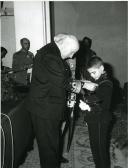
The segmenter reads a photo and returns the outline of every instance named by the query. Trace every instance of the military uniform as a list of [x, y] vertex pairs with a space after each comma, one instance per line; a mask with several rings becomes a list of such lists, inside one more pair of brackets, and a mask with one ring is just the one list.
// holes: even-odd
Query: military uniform
[[22, 85], [27, 85], [27, 70], [29, 67], [30, 69], [33, 63], [33, 59], [34, 57], [33, 53], [29, 52], [31, 51], [26, 52], [21, 49], [21, 50], [15, 53], [14, 53], [13, 57], [13, 61], [12, 68], [14, 72], [14, 80], [17, 84]]

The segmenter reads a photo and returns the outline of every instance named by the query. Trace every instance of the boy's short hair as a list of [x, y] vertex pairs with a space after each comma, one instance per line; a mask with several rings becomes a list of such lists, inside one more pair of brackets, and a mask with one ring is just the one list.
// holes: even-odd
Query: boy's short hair
[[93, 57], [89, 60], [87, 65], [87, 69], [94, 67], [98, 68], [102, 65], [104, 64], [102, 59], [100, 57], [96, 56]]

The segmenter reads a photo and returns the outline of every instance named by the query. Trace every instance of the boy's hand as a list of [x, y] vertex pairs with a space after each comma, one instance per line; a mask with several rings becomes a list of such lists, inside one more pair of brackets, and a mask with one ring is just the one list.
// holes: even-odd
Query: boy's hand
[[79, 105], [80, 109], [86, 111], [84, 110], [91, 111], [91, 109], [89, 105], [81, 100], [80, 99], [80, 104]]
[[98, 85], [99, 84], [94, 83], [90, 81], [85, 81], [83, 87], [81, 87], [90, 91], [94, 91]]

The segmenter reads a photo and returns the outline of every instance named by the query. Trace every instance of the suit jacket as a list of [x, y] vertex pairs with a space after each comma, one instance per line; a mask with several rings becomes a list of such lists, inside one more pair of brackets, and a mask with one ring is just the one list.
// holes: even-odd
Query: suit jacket
[[43, 47], [39, 50], [38, 50], [34, 60], [34, 64], [33, 67], [31, 84], [30, 88], [30, 92], [27, 99], [26, 103], [27, 103], [26, 107], [33, 113], [40, 116], [41, 117], [47, 119], [54, 119], [59, 120], [63, 119], [64, 112], [66, 107], [66, 92], [69, 81], [68, 80], [69, 69], [67, 67], [64, 60], [61, 57], [60, 52], [57, 46], [54, 42], [52, 42]]

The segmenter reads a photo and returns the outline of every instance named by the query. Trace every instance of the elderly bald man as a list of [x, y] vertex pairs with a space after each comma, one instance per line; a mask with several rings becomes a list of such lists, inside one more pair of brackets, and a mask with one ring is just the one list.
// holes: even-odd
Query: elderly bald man
[[55, 40], [38, 50], [34, 61], [30, 91], [25, 103], [25, 106], [30, 113], [36, 138], [37, 140], [39, 150], [40, 162], [42, 168], [59, 168], [59, 139], [60, 123], [63, 119], [64, 114], [66, 106], [66, 91], [69, 85], [68, 78], [69, 70], [65, 62], [65, 59], [73, 57], [74, 53], [78, 51], [79, 45], [77, 38], [75, 36], [66, 34], [59, 34], [54, 37]]

